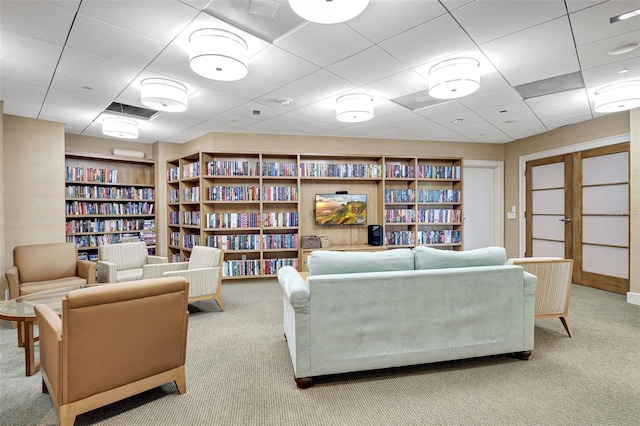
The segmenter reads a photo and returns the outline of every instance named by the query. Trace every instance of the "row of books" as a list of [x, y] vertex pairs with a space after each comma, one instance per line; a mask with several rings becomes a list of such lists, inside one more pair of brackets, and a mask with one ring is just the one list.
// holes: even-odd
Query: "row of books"
[[262, 216], [263, 218], [263, 227], [298, 227], [298, 212], [264, 212]]
[[78, 260], [87, 260], [96, 261], [100, 258], [97, 252], [89, 252], [85, 251], [83, 252], [78, 252]]
[[241, 213], [211, 213], [207, 214], [206, 218], [207, 228], [256, 228], [260, 226], [259, 213], [243, 212]]
[[452, 209], [427, 209], [423, 210], [418, 210], [418, 222], [435, 223], [459, 223], [461, 220], [461, 211]]
[[180, 245], [180, 232], [170, 232], [168, 236], [169, 238], [169, 244], [170, 246], [179, 247]]
[[153, 214], [154, 203], [146, 202], [90, 202], [70, 201], [66, 203], [66, 216], [77, 215], [149, 215]]
[[299, 264], [298, 258], [280, 258], [278, 259], [264, 259], [264, 267], [263, 271], [265, 275], [273, 275], [277, 274], [278, 269], [285, 265], [291, 266], [298, 270]]
[[416, 213], [414, 209], [385, 209], [384, 218], [386, 223], [410, 223], [415, 222]]
[[180, 176], [179, 175], [179, 168], [177, 167], [172, 167], [168, 169], [167, 170], [167, 181], [170, 181], [168, 182], [179, 180]]
[[66, 198], [69, 199], [77, 198], [94, 199], [113, 199], [136, 200], [154, 200], [154, 188], [148, 188], [124, 187], [77, 185], [70, 185], [66, 187]]
[[218, 176], [259, 176], [259, 163], [257, 162], [242, 161], [214, 160], [207, 162], [207, 175]]
[[169, 203], [179, 203], [180, 201], [180, 191], [177, 189], [170, 189], [169, 192], [168, 196], [169, 200]]
[[278, 259], [266, 259], [262, 261], [258, 259], [236, 260], [228, 260], [223, 262], [223, 276], [227, 277], [244, 276], [275, 275], [280, 267], [287, 265], [292, 266], [297, 269], [299, 268], [298, 258], [280, 258]]
[[388, 178], [415, 178], [415, 165], [399, 164], [387, 164], [385, 168], [385, 176]]
[[461, 179], [461, 170], [460, 166], [441, 166], [423, 165], [419, 165], [417, 172], [419, 179]]
[[419, 203], [447, 203], [460, 202], [461, 190], [454, 190], [450, 189], [446, 190], [438, 190], [428, 189], [426, 190], [417, 190], [417, 199]]
[[201, 245], [201, 236], [198, 234], [183, 234], [183, 247], [188, 248], [193, 248], [194, 246]]
[[265, 186], [264, 188], [263, 199], [266, 201], [298, 201], [298, 188], [294, 186]]
[[297, 173], [296, 166], [296, 162], [262, 162], [262, 176], [278, 176], [295, 177]]
[[76, 167], [66, 166], [66, 180], [69, 181], [88, 182], [95, 183], [117, 183], [117, 169], [105, 169], [86, 167]]
[[428, 231], [420, 231], [416, 232], [410, 231], [405, 231], [385, 232], [385, 245], [407, 245], [442, 244], [459, 244], [461, 241], [461, 232], [458, 230], [432, 230]]
[[176, 226], [180, 224], [180, 212], [178, 211], [169, 211], [168, 214], [168, 224], [171, 225], [176, 225]]
[[298, 234], [263, 234], [262, 248], [266, 250], [269, 249], [298, 249]]
[[300, 176], [309, 177], [335, 177], [358, 178], [380, 178], [381, 176], [382, 168], [380, 164], [372, 163], [337, 164], [326, 163], [300, 163]]
[[151, 230], [155, 229], [155, 219], [111, 219], [105, 220], [96, 219], [92, 220], [71, 220], [66, 223], [66, 234], [105, 232], [115, 232], [141, 230]]
[[183, 189], [182, 196], [183, 203], [184, 202], [199, 202], [201, 198], [200, 197], [200, 187], [196, 186], [195, 187], [187, 188]]
[[182, 177], [186, 178], [191, 177], [195, 177], [200, 176], [200, 163], [201, 162], [198, 161], [183, 165], [182, 166]]
[[200, 221], [201, 215], [200, 211], [184, 211], [181, 213], [183, 213], [182, 217], [183, 219], [182, 224], [185, 225], [196, 226], [200, 226]]
[[432, 230], [428, 231], [417, 231], [417, 244], [457, 244], [461, 243], [461, 230]]
[[385, 203], [413, 203], [415, 200], [415, 191], [412, 189], [385, 189]]
[[208, 199], [211, 201], [258, 201], [260, 198], [260, 186], [247, 185], [245, 186], [212, 186], [208, 188]]
[[240, 234], [238, 235], [214, 235], [206, 237], [206, 245], [224, 250], [257, 250], [260, 246], [260, 235], [256, 234]]

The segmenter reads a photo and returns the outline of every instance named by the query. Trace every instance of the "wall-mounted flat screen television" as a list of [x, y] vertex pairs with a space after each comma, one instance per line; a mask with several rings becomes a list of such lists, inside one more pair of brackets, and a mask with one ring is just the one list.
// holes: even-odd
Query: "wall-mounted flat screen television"
[[367, 225], [367, 194], [315, 194], [315, 225]]

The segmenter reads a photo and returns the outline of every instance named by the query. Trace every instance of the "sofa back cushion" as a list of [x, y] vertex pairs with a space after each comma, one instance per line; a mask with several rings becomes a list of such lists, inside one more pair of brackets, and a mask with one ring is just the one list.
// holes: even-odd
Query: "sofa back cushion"
[[100, 260], [107, 261], [115, 263], [117, 272], [118, 271], [141, 268], [147, 263], [148, 252], [146, 243], [141, 241], [142, 242], [133, 242], [113, 244], [101, 245], [99, 248], [99, 254]]
[[17, 246], [13, 250], [14, 265], [18, 268], [19, 274], [20, 283], [46, 281], [75, 276], [77, 275], [77, 246], [73, 243], [52, 243], [50, 244], [44, 244]]
[[188, 269], [210, 268], [219, 266], [221, 254], [221, 250], [216, 248], [211, 247], [199, 246], [194, 246], [191, 253], [188, 264]]
[[422, 246], [418, 246], [413, 249], [416, 270], [451, 268], [463, 267], [486, 266], [504, 265], [506, 262], [506, 250], [502, 247], [494, 246], [465, 251], [459, 251], [443, 250]]
[[413, 255], [410, 249], [396, 249], [392, 250], [375, 252], [351, 252], [329, 251], [320, 250], [314, 251], [308, 256], [307, 261], [309, 276], [318, 275], [369, 272], [412, 270], [414, 266], [414, 262]]

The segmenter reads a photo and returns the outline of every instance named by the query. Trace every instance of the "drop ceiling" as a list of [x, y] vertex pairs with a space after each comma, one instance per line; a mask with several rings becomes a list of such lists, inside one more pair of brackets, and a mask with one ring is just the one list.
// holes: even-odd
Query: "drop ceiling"
[[[188, 111], [177, 113], [162, 112], [139, 122], [139, 143], [163, 142], [184, 143], [210, 132], [223, 132], [495, 143], [504, 143], [596, 117], [593, 105], [595, 90], [618, 81], [640, 79], [640, 48], [620, 55], [608, 55], [609, 50], [630, 43], [640, 43], [640, 16], [610, 24], [611, 17], [640, 8], [640, 0], [537, 0], [373, 0], [361, 15], [346, 23], [327, 25], [306, 22], [293, 13], [286, 0], [140, 1], [62, 0], [0, 1], [1, 58], [0, 67], [0, 97], [4, 102], [4, 114], [62, 122], [67, 133], [100, 137], [103, 112], [113, 102], [140, 107], [140, 80], [151, 77], [169, 78], [187, 85], [189, 97]], [[227, 82], [209, 80], [194, 73], [188, 66], [188, 35], [200, 28], [226, 28], [245, 38], [249, 47], [249, 74], [242, 80]], [[476, 58], [480, 62], [481, 84], [479, 91], [458, 100], [441, 101], [428, 97], [428, 68], [444, 59], [461, 56]], [[342, 123], [335, 119], [335, 98], [354, 91], [366, 91], [374, 97], [375, 119], [362, 123]], [[290, 105], [281, 105], [279, 98], [292, 98]]]

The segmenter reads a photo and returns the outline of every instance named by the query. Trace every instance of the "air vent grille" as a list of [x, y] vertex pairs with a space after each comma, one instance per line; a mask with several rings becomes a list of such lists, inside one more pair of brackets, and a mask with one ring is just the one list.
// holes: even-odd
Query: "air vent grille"
[[143, 119], [148, 120], [152, 118], [160, 112], [158, 111], [149, 109], [115, 102], [113, 102], [104, 110], [107, 112], [119, 114], [133, 118]]
[[581, 72], [578, 71], [545, 79], [524, 84], [514, 87], [524, 99], [528, 99], [532, 98], [576, 89], [585, 87]]

